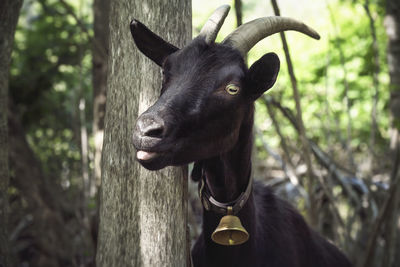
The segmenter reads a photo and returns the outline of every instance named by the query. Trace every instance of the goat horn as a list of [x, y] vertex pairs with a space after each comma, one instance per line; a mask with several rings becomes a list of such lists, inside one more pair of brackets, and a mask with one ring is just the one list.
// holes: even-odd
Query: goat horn
[[261, 40], [273, 34], [284, 31], [288, 30], [292, 30], [300, 32], [318, 40], [320, 37], [318, 33], [314, 30], [303, 23], [287, 17], [273, 16], [275, 17], [269, 17], [259, 18], [244, 24], [239, 27], [225, 38], [222, 43], [238, 49], [242, 55], [246, 55], [249, 50], [257, 43]]
[[209, 18], [202, 28], [200, 32], [199, 36], [204, 36], [207, 44], [210, 44], [214, 42], [219, 31], [223, 24], [225, 19], [228, 14], [230, 9], [230, 5], [222, 5], [214, 11], [214, 12]]

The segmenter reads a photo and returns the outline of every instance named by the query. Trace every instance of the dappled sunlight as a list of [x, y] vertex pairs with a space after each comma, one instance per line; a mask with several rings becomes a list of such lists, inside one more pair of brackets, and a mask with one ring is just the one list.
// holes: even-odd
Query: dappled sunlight
[[[98, 238], [99, 202], [115, 200], [118, 205], [103, 206], [112, 215], [102, 219], [111, 225], [109, 235], [129, 247], [115, 247], [115, 256], [131, 255], [133, 235], [139, 235], [137, 245], [144, 248], [134, 262], [149, 261], [142, 266], [152, 266], [150, 254], [165, 248], [152, 247], [153, 242], [164, 242], [168, 238], [146, 226], [165, 220], [159, 229], [168, 233], [176, 220], [190, 228], [189, 238], [194, 243], [202, 229], [202, 206], [197, 183], [180, 179], [186, 175], [183, 169], [169, 168], [163, 172], [150, 172], [140, 168], [136, 158], [147, 160], [170, 153], [188, 144], [173, 143], [161, 153], [133, 149], [136, 116], [147, 110], [160, 95], [161, 79], [165, 88], [175, 80], [168, 80], [179, 68], [166, 70], [168, 56], [157, 58], [162, 69], [141, 54], [131, 36], [130, 24], [133, 14], [141, 14], [142, 23], [167, 40], [182, 40], [181, 44], [172, 44], [181, 48], [190, 32], [188, 20], [182, 20], [182, 10], [169, 11], [167, 3], [150, 1], [24, 0], [15, 33], [10, 66], [6, 69], [8, 90], [1, 93], [2, 103], [8, 102], [8, 116], [2, 116], [1, 133], [8, 120], [8, 136], [6, 156], [9, 165], [5, 191], [9, 197], [9, 219], [13, 257], [20, 266], [95, 266], [95, 256]], [[318, 32], [322, 38], [318, 41], [296, 31], [285, 31], [291, 64], [289, 68], [281, 36], [277, 33], [258, 42], [244, 58], [249, 67], [267, 53], [276, 53], [280, 61], [280, 70], [276, 83], [255, 102], [252, 161], [252, 175], [258, 181], [273, 188], [275, 194], [294, 205], [316, 231], [338, 247], [359, 267], [392, 267], [400, 265], [399, 243], [400, 237], [399, 203], [400, 194], [399, 147], [400, 113], [400, 77], [398, 0], [383, 1], [305, 0], [278, 1], [281, 15], [301, 21]], [[218, 44], [236, 28], [235, 1], [219, 0], [212, 1], [192, 0], [192, 36], [197, 37], [212, 11], [226, 3], [232, 8], [215, 40]], [[198, 90], [170, 104], [169, 109], [185, 101], [191, 103], [176, 121], [187, 115], [197, 118], [193, 114], [205, 104], [209, 110], [226, 106], [222, 85], [219, 98], [212, 102], [213, 93], [202, 103]], [[242, 23], [261, 17], [275, 16], [272, 1], [247, 0], [241, 2]], [[206, 125], [193, 131], [190, 119], [183, 127], [176, 122], [171, 132], [179, 131], [181, 139], [192, 132], [210, 134]], [[241, 72], [231, 96], [239, 97], [246, 96], [243, 74], [247, 72], [238, 53]], [[197, 86], [201, 89], [214, 86], [204, 83], [203, 87], [181, 81], [182, 94]], [[189, 218], [173, 218], [164, 211], [185, 213], [187, 207], [189, 211]], [[160, 195], [183, 195], [182, 199], [164, 203]], [[112, 190], [101, 192], [100, 187], [104, 179], [116, 185]], [[228, 120], [218, 121], [211, 115], [208, 120], [217, 128]], [[108, 142], [106, 153], [107, 161], [102, 160], [103, 139]], [[151, 134], [164, 137], [164, 129], [155, 129]], [[118, 16], [108, 16], [109, 11], [121, 11]], [[184, 1], [171, 1], [170, 5], [183, 5]], [[153, 21], [164, 21], [163, 25], [156, 27]], [[203, 141], [199, 136], [191, 149]], [[184, 235], [184, 226], [174, 232]], [[201, 78], [202, 71], [197, 71], [194, 76]], [[119, 104], [113, 106], [115, 99], [122, 99]], [[172, 188], [172, 182], [183, 187]], [[143, 43], [147, 46], [152, 42], [146, 39]], [[233, 121], [225, 129], [233, 129]], [[166, 31], [172, 27], [181, 31]], [[212, 157], [228, 153], [224, 151]], [[179, 157], [179, 152], [170, 161]]]

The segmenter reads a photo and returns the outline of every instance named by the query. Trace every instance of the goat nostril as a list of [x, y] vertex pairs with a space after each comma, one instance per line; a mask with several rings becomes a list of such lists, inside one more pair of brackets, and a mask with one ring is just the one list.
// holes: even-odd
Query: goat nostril
[[160, 117], [153, 114], [147, 114], [145, 113], [138, 119], [136, 127], [137, 134], [142, 137], [153, 138], [162, 138], [162, 137], [165, 133], [165, 121]]
[[145, 136], [150, 137], [159, 138], [161, 137], [163, 133], [163, 128], [161, 127], [157, 127], [159, 128], [148, 129], [144, 134]]

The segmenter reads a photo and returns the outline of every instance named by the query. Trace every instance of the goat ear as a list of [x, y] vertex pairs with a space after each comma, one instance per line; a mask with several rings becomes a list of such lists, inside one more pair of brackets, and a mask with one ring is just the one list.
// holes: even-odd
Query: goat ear
[[278, 73], [280, 68], [280, 61], [278, 57], [275, 53], [267, 53], [252, 65], [249, 70], [247, 77], [248, 87], [251, 91], [249, 93], [251, 97], [255, 100], [256, 99], [273, 86], [277, 78]]
[[180, 49], [165, 41], [160, 37], [154, 33], [145, 26], [139, 21], [135, 19], [131, 21], [130, 28], [132, 36], [136, 45], [141, 52], [150, 59], [161, 67], [166, 57]]

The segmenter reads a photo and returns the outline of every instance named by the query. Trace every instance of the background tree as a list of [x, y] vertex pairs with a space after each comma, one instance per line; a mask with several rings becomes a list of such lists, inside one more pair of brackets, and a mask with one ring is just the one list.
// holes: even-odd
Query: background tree
[[393, 192], [393, 198], [391, 201], [390, 210], [388, 213], [385, 232], [386, 248], [383, 264], [386, 266], [393, 267], [397, 265], [395, 256], [399, 260], [400, 258], [397, 252], [400, 248], [400, 217], [400, 174], [399, 170], [400, 160], [400, 5], [399, 1], [387, 0], [386, 3], [386, 9], [385, 26], [388, 39], [388, 64], [390, 80], [390, 114], [392, 118], [390, 147], [393, 157], [393, 161], [391, 177], [391, 185]]
[[9, 175], [8, 152], [8, 137], [7, 114], [8, 100], [9, 70], [15, 30], [19, 16], [19, 11], [22, 4], [22, 0], [5, 0], [0, 3], [0, 32], [2, 36], [0, 40], [0, 62], [2, 62], [0, 68], [0, 221], [2, 225], [0, 228], [0, 266], [7, 266], [11, 265], [10, 255], [10, 249], [8, 229], [8, 195]]
[[108, 31], [109, 25], [109, 13], [110, 1], [106, 0], [94, 0], [93, 8], [94, 12], [94, 22], [93, 20], [94, 37], [92, 45], [93, 55], [92, 61], [93, 97], [93, 126], [94, 148], [94, 188], [97, 189], [101, 183], [101, 154], [103, 142], [104, 128], [104, 122], [106, 103], [107, 73], [107, 65], [109, 33]]
[[102, 185], [101, 190], [99, 240], [97, 254], [97, 265], [102, 266], [186, 266], [188, 251], [186, 243], [187, 191], [187, 179], [185, 169], [179, 168], [169, 168], [159, 172], [150, 172], [142, 168], [135, 160], [135, 151], [131, 141], [131, 137], [137, 116], [147, 108], [158, 97], [161, 84], [160, 68], [142, 55], [134, 45], [129, 28], [130, 21], [134, 18], [144, 22], [148, 27], [167, 40], [181, 47], [191, 39], [191, 2], [186, 0], [164, 1], [140, 0], [111, 1], [110, 18], [110, 45], [109, 49], [107, 103], [102, 164]]

